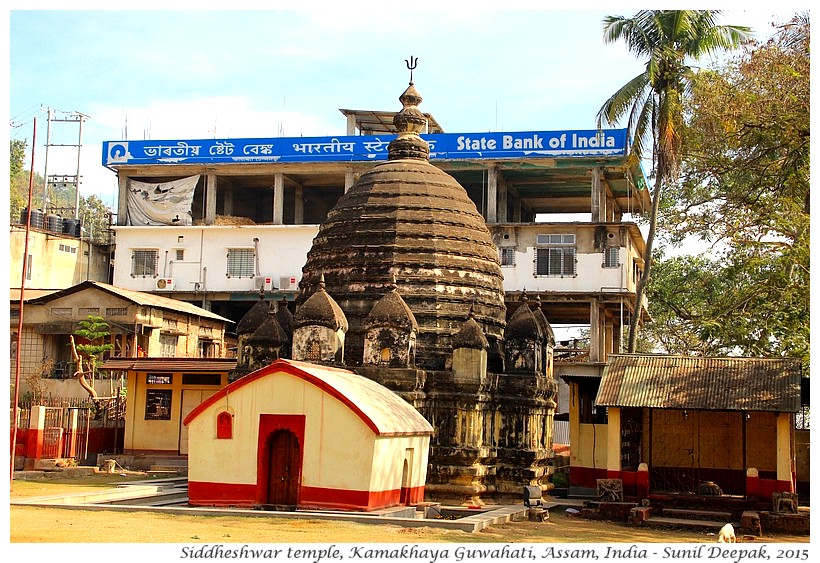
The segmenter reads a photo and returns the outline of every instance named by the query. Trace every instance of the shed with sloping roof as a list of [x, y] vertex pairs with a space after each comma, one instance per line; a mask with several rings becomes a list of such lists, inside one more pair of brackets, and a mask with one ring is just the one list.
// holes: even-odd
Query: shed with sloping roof
[[185, 420], [189, 435], [188, 492], [190, 505], [206, 506], [276, 507], [357, 510], [375, 510], [392, 506], [417, 504], [423, 500], [431, 426], [410, 404], [380, 384], [347, 370], [292, 360], [279, 359], [268, 366], [244, 376], [213, 395], [191, 412]]
[[228, 384], [229, 374], [236, 366], [236, 360], [231, 358], [165, 357], [144, 357], [128, 358], [119, 357], [107, 359], [101, 367], [102, 371], [125, 372], [128, 392], [126, 398], [125, 429], [123, 443], [124, 462], [136, 467], [140, 464], [139, 459], [154, 456], [174, 457], [188, 455], [188, 444], [187, 429], [182, 423], [186, 416], [204, 400]]
[[[624, 482], [624, 490], [643, 498], [650, 493], [700, 493], [704, 483], [715, 482], [723, 493], [770, 500], [773, 492], [795, 492], [795, 413], [801, 409], [801, 364], [799, 360], [784, 358], [688, 357], [684, 355], [610, 355], [603, 373], [595, 403], [596, 409], [606, 408], [607, 423], [604, 458], [607, 478], [621, 478]], [[592, 473], [589, 468], [573, 468], [577, 476]]]

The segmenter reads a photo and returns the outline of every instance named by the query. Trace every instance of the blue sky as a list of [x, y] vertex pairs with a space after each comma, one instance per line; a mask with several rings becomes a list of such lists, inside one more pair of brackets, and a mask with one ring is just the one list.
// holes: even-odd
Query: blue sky
[[[72, 2], [79, 10], [32, 9], [49, 3], [12, 1], [9, 13], [9, 115], [11, 139], [32, 139], [33, 117], [38, 123], [34, 169], [43, 174], [48, 107], [61, 119], [77, 111], [89, 117], [83, 124], [80, 169], [83, 195], [97, 194], [113, 207], [116, 188], [115, 174], [101, 166], [101, 142], [122, 139], [177, 139], [344, 135], [345, 119], [338, 108], [400, 110], [398, 98], [410, 78], [404, 61], [412, 55], [419, 59], [413, 80], [424, 99], [420, 109], [432, 113], [447, 132], [593, 129], [597, 110], [611, 93], [642, 70], [642, 63], [629, 54], [622, 43], [603, 44], [601, 20], [606, 15], [632, 15], [638, 8], [615, 8], [562, 11], [529, 8], [513, 1], [501, 9], [482, 8], [482, 2], [470, 4], [479, 9], [443, 9], [424, 1], [419, 9], [401, 12], [382, 3], [344, 2], [341, 9], [321, 8], [308, 1], [301, 9], [186, 11], [184, 2], [142, 3], [147, 8], [180, 7], [176, 10], [109, 11], [96, 9], [95, 3]], [[720, 23], [751, 26], [759, 39], [771, 35], [770, 21], [786, 21], [798, 8], [783, 7], [782, 11], [727, 9]], [[51, 147], [48, 174], [75, 174], [77, 167], [77, 148]], [[74, 144], [79, 140], [77, 124], [53, 124], [51, 144]], [[253, 7], [252, 3], [238, 1], [232, 7]]]

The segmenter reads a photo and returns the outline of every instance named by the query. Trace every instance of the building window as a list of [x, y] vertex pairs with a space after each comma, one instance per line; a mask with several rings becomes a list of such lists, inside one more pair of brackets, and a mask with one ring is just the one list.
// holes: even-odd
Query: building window
[[107, 307], [105, 311], [107, 316], [127, 316], [127, 307]]
[[49, 309], [49, 313], [54, 316], [69, 317], [73, 315], [73, 307], [54, 307]]
[[59, 251], [74, 254], [78, 253], [77, 252], [77, 248], [66, 244], [59, 244]]
[[184, 259], [184, 249], [176, 249], [175, 253], [176, 255], [176, 260], [179, 261], [183, 261]]
[[134, 250], [132, 256], [132, 266], [131, 277], [155, 277], [158, 272], [158, 265], [159, 251], [155, 249], [151, 250]]
[[206, 385], [217, 386], [221, 385], [221, 375], [218, 373], [184, 373], [182, 376], [182, 385]]
[[100, 307], [79, 307], [78, 310], [78, 314], [80, 317], [95, 316], [99, 316], [100, 311]]
[[162, 334], [160, 337], [161, 357], [172, 357], [176, 356], [176, 352], [179, 338], [177, 335]]
[[146, 391], [146, 403], [145, 420], [171, 420], [171, 408], [172, 390], [149, 390]]
[[511, 267], [515, 266], [515, 247], [503, 247], [499, 249], [500, 253], [500, 258], [501, 266], [507, 266]]
[[26, 266], [26, 274], [25, 278], [27, 281], [31, 281], [32, 277], [33, 257], [30, 253], [27, 257]]
[[228, 249], [227, 260], [227, 266], [226, 277], [252, 277], [255, 275], [254, 262], [254, 249], [247, 249], [235, 248], [233, 249]]
[[620, 267], [620, 247], [608, 247], [604, 249], [604, 255], [603, 268], [616, 268]]
[[553, 276], [560, 277], [577, 275], [575, 239], [575, 234], [550, 234], [548, 235], [537, 235], [537, 245], [535, 249], [535, 268], [534, 275], [539, 276]]

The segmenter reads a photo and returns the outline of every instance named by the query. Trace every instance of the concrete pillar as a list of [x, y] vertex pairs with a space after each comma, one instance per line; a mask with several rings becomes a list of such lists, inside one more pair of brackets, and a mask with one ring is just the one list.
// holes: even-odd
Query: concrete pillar
[[760, 481], [758, 469], [750, 467], [746, 471], [746, 496], [751, 499], [756, 499], [760, 498]]
[[591, 222], [600, 222], [604, 220], [601, 205], [601, 192], [602, 188], [601, 177], [601, 171], [597, 168], [592, 168], [591, 189]]
[[346, 135], [351, 136], [356, 135], [356, 121], [354, 115], [347, 115], [347, 128]]
[[232, 216], [234, 207], [234, 190], [230, 189], [226, 189], [224, 195], [224, 214], [228, 216]]
[[788, 413], [778, 413], [776, 424], [776, 453], [778, 490], [782, 492], [795, 492], [793, 476], [793, 452], [792, 447], [793, 441], [792, 437], [793, 425], [792, 416]]
[[521, 198], [517, 196], [514, 200], [512, 208], [512, 216], [511, 221], [515, 223], [521, 222]]
[[205, 199], [206, 203], [205, 222], [206, 225], [212, 225], [215, 223], [217, 203], [217, 199], [216, 195], [217, 191], [217, 183], [215, 174], [206, 174], [206, 188]]
[[497, 185], [497, 170], [495, 166], [490, 166], [488, 169], [488, 174], [486, 211], [486, 222], [490, 224], [497, 222], [497, 210], [498, 206]]
[[294, 224], [300, 225], [304, 223], [304, 212], [303, 189], [303, 185], [297, 185], [295, 188], [294, 217]]
[[34, 469], [38, 461], [42, 459], [43, 451], [46, 406], [36, 405], [31, 407], [29, 419], [29, 427], [26, 436], [26, 457], [24, 469], [29, 470]]
[[127, 187], [128, 177], [118, 173], [118, 184], [117, 226], [122, 226], [127, 224], [127, 206], [129, 193]]
[[345, 173], [345, 177], [344, 192], [347, 193], [350, 188], [354, 185], [355, 181], [355, 177], [353, 171], [349, 171]]
[[589, 323], [590, 327], [589, 344], [590, 348], [589, 353], [589, 362], [597, 362], [602, 361], [601, 346], [600, 313], [597, 299], [590, 302], [590, 312]]
[[279, 225], [283, 224], [283, 210], [284, 188], [284, 174], [280, 173], [276, 173], [274, 177], [273, 213], [273, 224]]
[[[569, 384], [569, 436], [570, 444], [578, 444], [581, 438], [580, 434], [579, 397], [579, 385], [572, 380]], [[579, 448], [570, 448], [570, 467], [579, 463]], [[570, 471], [570, 484], [573, 484], [572, 477], [572, 471]]]
[[498, 222], [502, 223], [506, 223], [508, 220], [507, 216], [508, 200], [508, 191], [506, 183], [502, 180], [498, 185]]
[[607, 471], [607, 477], [617, 479], [621, 478], [621, 422], [620, 418], [621, 412], [619, 407], [610, 407], [607, 412], [608, 417], [607, 426], [607, 459], [606, 463]]
[[636, 481], [636, 491], [639, 499], [648, 498], [650, 489], [649, 468], [647, 463], [639, 463]]

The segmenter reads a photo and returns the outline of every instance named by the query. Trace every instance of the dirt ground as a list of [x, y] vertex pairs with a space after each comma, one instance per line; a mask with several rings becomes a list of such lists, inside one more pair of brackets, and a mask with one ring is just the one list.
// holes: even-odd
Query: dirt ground
[[[260, 513], [260, 517], [202, 516], [35, 507], [12, 505], [10, 509], [10, 543], [158, 543], [163, 544], [292, 543], [469, 543], [715, 543], [716, 535], [692, 530], [664, 530], [636, 527], [623, 523], [593, 521], [573, 516], [560, 509], [550, 509], [550, 518], [544, 522], [515, 522], [491, 527], [476, 533], [445, 530], [430, 527], [408, 528], [397, 526], [280, 518], [271, 513]], [[144, 475], [118, 475], [99, 474], [92, 476], [61, 479], [44, 479], [33, 481], [13, 481], [10, 499], [67, 494], [111, 487], [122, 481], [146, 479]], [[809, 543], [809, 536], [770, 535], [756, 538], [738, 538], [738, 543]]]

